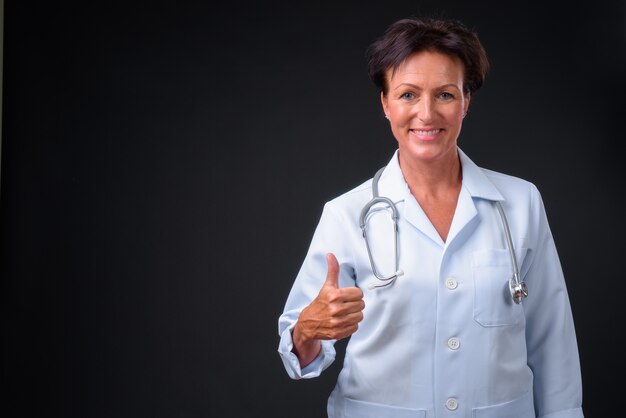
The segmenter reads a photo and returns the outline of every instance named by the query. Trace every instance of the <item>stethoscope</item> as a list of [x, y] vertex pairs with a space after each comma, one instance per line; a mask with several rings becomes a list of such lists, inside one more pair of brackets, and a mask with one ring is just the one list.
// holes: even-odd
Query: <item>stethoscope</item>
[[[379, 195], [378, 190], [378, 183], [385, 166], [377, 171], [372, 181], [372, 191], [373, 197], [363, 208], [360, 214], [359, 221], [365, 243], [373, 274], [382, 283], [375, 285], [370, 285], [369, 288], [373, 289], [388, 286], [405, 273], [399, 267], [399, 258], [398, 243], [399, 239], [398, 226], [399, 213], [395, 204], [388, 198]], [[366, 221], [367, 216], [371, 208], [375, 205], [381, 203], [385, 203], [391, 210], [391, 216], [393, 221], [394, 235], [395, 265], [395, 272], [388, 276], [382, 275], [376, 267], [372, 254], [367, 234]], [[525, 282], [521, 279], [510, 232], [506, 216], [500, 202], [494, 201], [501, 218], [508, 249], [512, 264], [513, 276], [509, 281], [509, 289], [513, 300], [516, 304], [520, 304], [524, 298], [528, 296], [528, 290]]]

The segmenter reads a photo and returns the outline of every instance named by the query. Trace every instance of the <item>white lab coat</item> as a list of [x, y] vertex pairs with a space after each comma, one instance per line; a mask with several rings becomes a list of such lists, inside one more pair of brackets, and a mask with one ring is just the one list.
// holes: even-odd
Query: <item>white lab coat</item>
[[[357, 286], [364, 291], [364, 319], [348, 342], [343, 367], [327, 405], [328, 417], [382, 418], [391, 417], [563, 418], [583, 418], [581, 376], [575, 331], [565, 281], [539, 192], [533, 184], [521, 179], [479, 168], [459, 149], [463, 178], [456, 210], [446, 243], [442, 240], [408, 189], [399, 166], [396, 152], [379, 180], [379, 193], [395, 202], [399, 211], [400, 268], [405, 272], [391, 286], [370, 290], [367, 285], [380, 283], [373, 275], [359, 224], [360, 209], [372, 198], [371, 179], [326, 204], [308, 252], [279, 319], [279, 352], [289, 376], [294, 379], [316, 377], [335, 360], [334, 341], [323, 341], [321, 354], [303, 370], [292, 350], [291, 331], [302, 309], [316, 297], [325, 279], [327, 268], [325, 253], [334, 252], [340, 264], [340, 287]], [[393, 232], [389, 210], [377, 205], [368, 217], [368, 235], [377, 266], [385, 275], [394, 272]], [[507, 216], [521, 274], [529, 289], [529, 296], [519, 305], [512, 303], [507, 281], [512, 277], [512, 266], [501, 219], [493, 201], [500, 201]]]

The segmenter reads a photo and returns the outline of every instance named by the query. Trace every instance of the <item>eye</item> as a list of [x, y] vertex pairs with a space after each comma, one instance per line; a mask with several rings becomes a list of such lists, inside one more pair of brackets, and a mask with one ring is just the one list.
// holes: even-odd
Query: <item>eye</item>
[[448, 92], [444, 92], [440, 93], [439, 97], [444, 100], [450, 100], [454, 99], [454, 95]]
[[413, 100], [415, 98], [415, 94], [414, 94], [411, 92], [406, 92], [400, 95], [400, 99], [407, 101]]

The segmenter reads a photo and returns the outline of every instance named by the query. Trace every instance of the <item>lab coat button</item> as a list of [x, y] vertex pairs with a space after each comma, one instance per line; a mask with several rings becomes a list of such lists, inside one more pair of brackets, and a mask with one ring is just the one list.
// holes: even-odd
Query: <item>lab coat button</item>
[[458, 400], [455, 398], [451, 397], [446, 400], [446, 404], [445, 404], [447, 409], [453, 411], [457, 409], [458, 407]]
[[453, 290], [457, 288], [458, 284], [457, 280], [455, 278], [451, 277], [447, 279], [446, 278], [445, 284], [446, 286], [449, 290]]
[[452, 350], [457, 350], [460, 346], [460, 341], [458, 338], [454, 337], [450, 338], [449, 338], [447, 342], [448, 347]]

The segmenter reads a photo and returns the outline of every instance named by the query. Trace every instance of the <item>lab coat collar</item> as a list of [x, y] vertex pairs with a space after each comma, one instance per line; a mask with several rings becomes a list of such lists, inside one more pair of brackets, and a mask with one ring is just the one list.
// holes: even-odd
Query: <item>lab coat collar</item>
[[462, 169], [463, 180], [456, 211], [446, 242], [444, 243], [432, 224], [410, 192], [399, 165], [397, 149], [379, 180], [380, 195], [388, 197], [395, 203], [404, 202], [402, 216], [436, 243], [442, 246], [446, 246], [450, 244], [463, 228], [473, 220], [477, 213], [474, 203], [474, 198], [479, 198], [500, 201], [504, 199], [498, 190], [481, 169], [464, 153], [458, 148]]
[[390, 161], [383, 172], [379, 180], [379, 194], [388, 198], [395, 203], [397, 203], [405, 200], [408, 192], [410, 194], [409, 189], [399, 165], [398, 154], [398, 150], [396, 150], [393, 155]]
[[480, 167], [479, 167], [459, 148], [457, 148], [460, 158], [462, 169], [462, 185], [469, 193], [474, 198], [480, 198], [495, 201], [502, 201], [505, 199], [502, 195]]
[[[502, 201], [505, 199], [495, 186], [489, 179], [481, 168], [476, 165], [461, 149], [457, 147], [462, 167], [462, 187], [466, 189], [469, 194], [472, 198], [480, 198], [495, 201]], [[379, 186], [380, 194], [389, 198], [396, 203], [405, 200], [410, 192], [399, 165], [398, 154], [398, 150], [396, 150], [381, 177], [379, 181]]]

